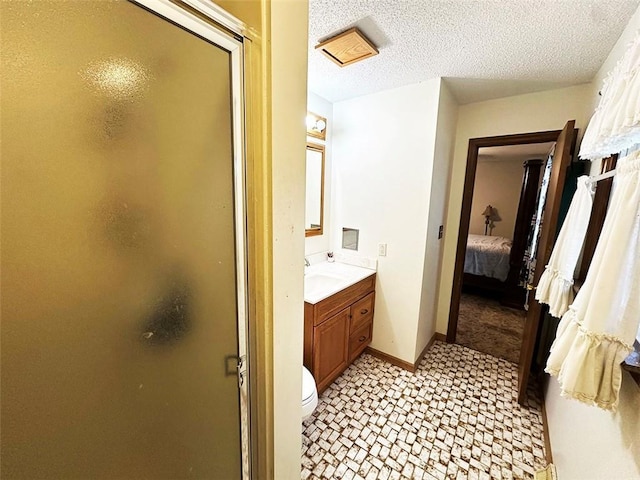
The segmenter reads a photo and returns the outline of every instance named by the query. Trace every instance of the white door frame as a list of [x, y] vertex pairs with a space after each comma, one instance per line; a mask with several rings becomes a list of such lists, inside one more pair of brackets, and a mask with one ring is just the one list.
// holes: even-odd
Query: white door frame
[[238, 327], [238, 357], [239, 396], [241, 423], [242, 472], [245, 479], [251, 478], [250, 425], [248, 351], [248, 293], [246, 235], [245, 139], [244, 122], [244, 71], [243, 67], [244, 55], [242, 33], [245, 29], [245, 24], [208, 0], [182, 0], [188, 5], [216, 23], [237, 35], [235, 37], [221, 29], [191, 13], [170, 0], [129, 0], [230, 52], [231, 62], [232, 123], [234, 187], [234, 211], [236, 247], [236, 267]]

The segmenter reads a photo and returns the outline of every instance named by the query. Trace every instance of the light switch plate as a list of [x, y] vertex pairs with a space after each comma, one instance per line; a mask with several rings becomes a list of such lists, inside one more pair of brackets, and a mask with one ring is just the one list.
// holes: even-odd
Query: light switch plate
[[387, 244], [385, 243], [381, 243], [379, 244], [378, 245], [378, 256], [386, 256], [387, 254]]

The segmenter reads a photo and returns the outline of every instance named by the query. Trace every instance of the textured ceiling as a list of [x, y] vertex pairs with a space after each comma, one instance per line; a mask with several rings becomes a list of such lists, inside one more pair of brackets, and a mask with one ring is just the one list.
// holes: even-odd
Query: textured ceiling
[[[591, 80], [600, 67], [638, 6], [639, 0], [309, 0], [309, 90], [333, 102], [418, 82], [435, 77], [445, 77], [460, 104], [583, 83]], [[380, 50], [379, 55], [341, 69], [314, 49], [316, 43], [353, 26], [358, 26]]]

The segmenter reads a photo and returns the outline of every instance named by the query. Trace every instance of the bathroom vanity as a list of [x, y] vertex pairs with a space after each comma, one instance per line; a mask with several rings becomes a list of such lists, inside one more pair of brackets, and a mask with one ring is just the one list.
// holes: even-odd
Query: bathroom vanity
[[[371, 341], [372, 337], [375, 296], [375, 271], [356, 267], [340, 266], [331, 271], [315, 272], [305, 279], [304, 344], [304, 364], [312, 373], [316, 381], [318, 392], [325, 390], [362, 352]], [[318, 294], [312, 295], [315, 286]], [[350, 277], [344, 273], [349, 270]]]

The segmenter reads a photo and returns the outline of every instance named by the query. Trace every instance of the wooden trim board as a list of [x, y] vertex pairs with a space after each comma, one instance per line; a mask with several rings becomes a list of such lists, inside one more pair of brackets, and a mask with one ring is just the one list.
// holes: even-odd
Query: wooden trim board
[[423, 358], [431, 347], [435, 341], [446, 342], [446, 335], [442, 334], [436, 332], [429, 341], [414, 363], [411, 363], [375, 349], [370, 346], [366, 348], [364, 352], [382, 360], [404, 369], [411, 372], [415, 372]]
[[544, 392], [544, 385], [549, 379], [548, 377], [544, 378], [546, 376], [541, 376], [539, 387], [539, 393], [541, 401], [541, 410], [543, 426], [543, 432], [545, 452], [545, 457], [547, 465], [553, 464], [553, 458], [548, 424], [548, 420], [546, 410], [546, 400]]
[[446, 336], [447, 335], [435, 332], [432, 337], [418, 357], [414, 363], [414, 371], [416, 371], [422, 360], [430, 348], [431, 348], [435, 341], [446, 342]]
[[410, 363], [388, 354], [380, 351], [368, 346], [364, 352], [398, 367], [402, 368], [411, 372], [415, 372], [414, 364]]

